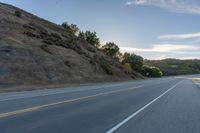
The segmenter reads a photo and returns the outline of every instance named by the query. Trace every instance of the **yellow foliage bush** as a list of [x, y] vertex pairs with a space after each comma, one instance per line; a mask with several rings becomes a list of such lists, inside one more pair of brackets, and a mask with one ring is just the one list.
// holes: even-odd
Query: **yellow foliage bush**
[[125, 63], [123, 67], [125, 73], [130, 74], [132, 73], [132, 68], [130, 63]]

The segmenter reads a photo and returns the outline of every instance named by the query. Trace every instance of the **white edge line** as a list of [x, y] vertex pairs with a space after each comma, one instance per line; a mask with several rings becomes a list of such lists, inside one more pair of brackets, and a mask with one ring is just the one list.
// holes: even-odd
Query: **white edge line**
[[144, 106], [138, 110], [128, 117], [118, 124], [116, 125], [105, 133], [113, 133], [114, 132], [127, 122], [131, 119], [137, 115], [142, 111], [152, 104], [163, 96], [170, 91], [175, 88], [177, 87], [175, 86], [178, 86], [182, 81], [183, 83], [183, 80], [179, 82], [170, 88], [159, 96]]

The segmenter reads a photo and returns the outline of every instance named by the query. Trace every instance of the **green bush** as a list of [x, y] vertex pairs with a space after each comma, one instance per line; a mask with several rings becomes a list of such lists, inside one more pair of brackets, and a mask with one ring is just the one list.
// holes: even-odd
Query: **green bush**
[[92, 45], [98, 48], [100, 45], [100, 41], [96, 34], [96, 32], [93, 32], [88, 31], [84, 32], [79, 32], [78, 37], [81, 39], [85, 40]]
[[62, 27], [66, 29], [68, 27], [68, 23], [67, 22], [63, 22], [62, 25]]
[[69, 25], [67, 22], [63, 22], [62, 25], [63, 29], [64, 28], [69, 32], [75, 35], [76, 34], [78, 33], [79, 29], [77, 26], [78, 25], [72, 24]]
[[117, 56], [118, 56], [120, 52], [118, 51], [120, 50], [118, 46], [113, 42], [108, 42], [110, 43], [106, 43], [106, 45], [102, 46], [102, 48], [103, 52], [109, 56], [114, 57], [112, 58], [117, 58]]
[[78, 35], [79, 39], [86, 40], [85, 33], [82, 31], [80, 31]]
[[141, 56], [135, 55], [137, 54], [124, 53], [123, 57], [121, 58], [123, 58], [122, 61], [123, 64], [128, 63], [130, 63], [133, 70], [138, 71], [136, 72], [141, 72], [143, 64], [143, 60], [144, 60]]
[[21, 17], [22, 14], [21, 11], [17, 10], [16, 12], [15, 10], [15, 16], [20, 17]]
[[142, 68], [142, 75], [149, 77], [162, 77], [163, 75], [162, 71], [158, 68], [153, 66], [144, 65]]

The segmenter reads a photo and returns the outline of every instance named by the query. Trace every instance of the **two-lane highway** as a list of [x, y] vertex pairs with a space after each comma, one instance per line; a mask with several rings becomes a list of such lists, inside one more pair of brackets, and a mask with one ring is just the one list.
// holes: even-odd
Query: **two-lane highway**
[[90, 86], [85, 86], [66, 88], [14, 93], [4, 93], [0, 94], [0, 133], [116, 133], [133, 133], [153, 133], [157, 132], [162, 133], [200, 133], [200, 127], [199, 125], [200, 121], [200, 88], [187, 77], [169, 77], [166, 78], [128, 82], [108, 84], [101, 84]]

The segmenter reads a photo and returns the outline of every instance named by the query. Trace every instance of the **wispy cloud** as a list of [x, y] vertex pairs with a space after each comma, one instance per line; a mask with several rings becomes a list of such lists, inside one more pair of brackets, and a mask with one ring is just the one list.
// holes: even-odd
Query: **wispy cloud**
[[145, 6], [153, 6], [168, 10], [174, 12], [183, 13], [187, 13], [200, 14], [200, 1], [198, 0], [130, 0], [126, 2], [126, 5]]
[[194, 50], [198, 50], [196, 49], [200, 50], [200, 48], [195, 46], [185, 45], [168, 44], [167, 44], [156, 44], [155, 46], [154, 44], [152, 48], [144, 49], [146, 48], [140, 48], [124, 47], [120, 47], [121, 51], [138, 52], [174, 52], [183, 51]]
[[195, 39], [200, 38], [200, 32], [196, 32], [198, 33], [194, 33], [182, 34], [174, 34], [162, 35], [158, 37], [158, 39], [162, 39], [163, 41], [163, 39], [167, 40], [165, 39], [170, 40], [175, 40], [190, 39]]
[[199, 59], [200, 57], [200, 52], [199, 54], [200, 47], [198, 46], [185, 45], [169, 44], [157, 44], [155, 45], [154, 45], [150, 48], [143, 48], [125, 47], [120, 47], [121, 51], [121, 52], [125, 52], [134, 53], [141, 55], [145, 58], [147, 59], [151, 59], [155, 60], [169, 58], [187, 59]]
[[[157, 59], [172, 58], [187, 59], [185, 58], [192, 59], [200, 59], [200, 46], [197, 44], [200, 44], [200, 32], [195, 32], [197, 33], [176, 34], [171, 34], [161, 35], [157, 37], [159, 40], [159, 42], [157, 44], [153, 44], [152, 47], [148, 48], [144, 48], [126, 47], [120, 47], [120, 48], [122, 52], [126, 52], [135, 53], [143, 56], [144, 58], [149, 59]], [[177, 40], [182, 40], [178, 42], [177, 41]], [[184, 40], [187, 39], [189, 40]]]

